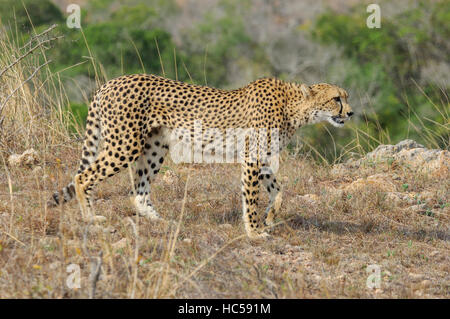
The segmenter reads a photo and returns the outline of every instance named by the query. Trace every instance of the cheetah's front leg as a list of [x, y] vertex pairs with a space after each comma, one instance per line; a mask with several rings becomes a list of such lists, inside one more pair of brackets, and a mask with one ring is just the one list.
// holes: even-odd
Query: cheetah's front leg
[[261, 216], [257, 212], [257, 204], [259, 196], [259, 180], [260, 168], [257, 163], [247, 162], [242, 163], [242, 180], [243, 216], [245, 229], [249, 238], [255, 239], [256, 238], [262, 238], [270, 236], [267, 233], [262, 231], [263, 225]]

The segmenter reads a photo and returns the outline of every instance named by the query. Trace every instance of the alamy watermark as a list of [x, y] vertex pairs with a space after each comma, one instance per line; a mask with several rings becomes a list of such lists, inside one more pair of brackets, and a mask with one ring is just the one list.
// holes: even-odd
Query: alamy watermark
[[378, 264], [367, 265], [366, 271], [369, 275], [366, 281], [366, 284], [367, 288], [372, 289], [380, 289], [381, 287], [381, 268]]
[[279, 168], [279, 158], [280, 146], [279, 131], [276, 127], [271, 129], [265, 128], [230, 128], [226, 129], [210, 128], [203, 129], [201, 121], [195, 119], [193, 127], [193, 131], [187, 128], [177, 128], [172, 131], [169, 138], [170, 150], [170, 154], [174, 163], [241, 163], [245, 162], [254, 163], [258, 161], [266, 168], [269, 167], [274, 174]]
[[77, 28], [75, 29], [80, 29], [81, 27], [81, 13], [80, 6], [76, 4], [71, 4], [67, 6], [66, 11], [66, 12], [71, 14], [66, 18], [66, 24], [68, 28], [72, 29]]
[[370, 4], [369, 6], [368, 4], [366, 11], [371, 14], [367, 17], [366, 22], [367, 27], [371, 29], [376, 28], [381, 28], [381, 10], [379, 5], [377, 4]]
[[81, 288], [81, 270], [79, 265], [77, 264], [71, 264], [67, 266], [66, 271], [69, 274], [66, 280], [66, 284], [68, 288], [73, 289], [77, 289]]

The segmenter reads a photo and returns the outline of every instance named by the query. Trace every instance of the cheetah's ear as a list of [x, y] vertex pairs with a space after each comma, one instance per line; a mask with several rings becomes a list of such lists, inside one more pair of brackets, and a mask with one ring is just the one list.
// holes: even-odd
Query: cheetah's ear
[[304, 84], [301, 84], [300, 87], [302, 93], [305, 98], [308, 99], [310, 96], [311, 98], [312, 93], [310, 88], [308, 88], [310, 87]]

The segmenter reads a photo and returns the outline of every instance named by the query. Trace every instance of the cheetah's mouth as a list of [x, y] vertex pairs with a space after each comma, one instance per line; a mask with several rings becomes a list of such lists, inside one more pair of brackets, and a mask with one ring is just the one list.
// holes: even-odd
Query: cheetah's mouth
[[344, 118], [337, 116], [331, 116], [328, 121], [334, 126], [336, 127], [340, 127], [344, 126], [346, 120], [348, 120], [348, 118]]

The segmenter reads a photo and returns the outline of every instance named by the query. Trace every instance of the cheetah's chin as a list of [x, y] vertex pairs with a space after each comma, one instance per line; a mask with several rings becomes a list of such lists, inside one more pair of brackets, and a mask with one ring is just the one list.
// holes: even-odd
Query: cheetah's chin
[[340, 118], [336, 118], [332, 117], [328, 119], [328, 122], [334, 126], [337, 127], [343, 127], [345, 123], [345, 119]]

